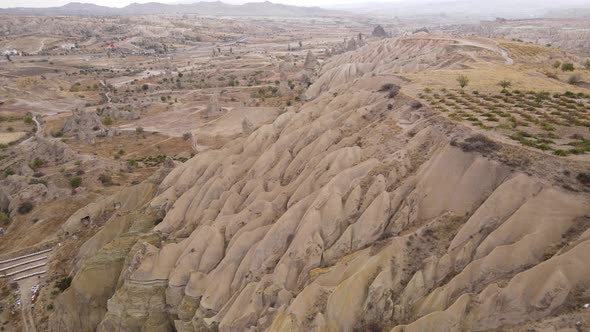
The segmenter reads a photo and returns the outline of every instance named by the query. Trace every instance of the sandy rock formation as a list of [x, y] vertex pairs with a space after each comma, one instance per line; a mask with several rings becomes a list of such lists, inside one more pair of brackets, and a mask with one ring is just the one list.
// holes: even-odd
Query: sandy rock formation
[[219, 115], [221, 114], [221, 109], [217, 95], [212, 95], [209, 100], [207, 106], [205, 115], [207, 118], [220, 116]]
[[96, 137], [106, 137], [115, 133], [103, 125], [98, 115], [94, 112], [74, 111], [72, 115], [66, 119], [63, 129], [64, 135], [69, 135], [74, 136], [79, 140], [88, 144], [94, 144]]
[[123, 110], [114, 108], [108, 108], [103, 110], [101, 114], [104, 116], [109, 116], [115, 119], [132, 120], [136, 120], [140, 119], [141, 115], [141, 111], [136, 109], [127, 110]]
[[352, 39], [349, 39], [346, 46], [346, 50], [349, 51], [355, 50], [358, 46], [358, 45], [355, 39], [354, 38], [350, 38]]
[[11, 197], [9, 193], [4, 188], [0, 188], [0, 211], [8, 211], [11, 199]]
[[[387, 73], [395, 68], [411, 66], [409, 50], [426, 60], [427, 47], [437, 54], [442, 44], [385, 40], [335, 57], [323, 66], [322, 74], [308, 91], [310, 99], [297, 112], [290, 110], [246, 136], [241, 136], [221, 148], [205, 151], [175, 168], [134, 205], [127, 206], [128, 223], [113, 217], [87, 246], [72, 288], [58, 299], [50, 330], [65, 329], [111, 331], [358, 331], [379, 330], [408, 331], [449, 331], [523, 330], [536, 323], [549, 331], [575, 327], [576, 321], [588, 322], [581, 305], [587, 298], [590, 275], [584, 256], [590, 249], [590, 194], [575, 178], [588, 165], [526, 151], [484, 139], [470, 147], [474, 133], [424, 107], [415, 107], [414, 100], [404, 94], [404, 81]], [[145, 220], [148, 215], [163, 216], [163, 221], [141, 235], [149, 223], [137, 226], [129, 221]], [[393, 99], [379, 89], [387, 82], [403, 87]], [[93, 279], [91, 272], [102, 264], [111, 264], [107, 271]], [[99, 211], [113, 204], [106, 200], [88, 211]], [[557, 169], [570, 189], [546, 169]], [[373, 63], [369, 60], [403, 55], [400, 59]], [[93, 307], [85, 306], [91, 294], [99, 299]], [[448, 67], [461, 59], [450, 53]], [[425, 62], [423, 71], [440, 64]], [[399, 55], [389, 55], [394, 44]], [[117, 195], [119, 201], [131, 193]], [[80, 323], [80, 315], [91, 317]]]
[[28, 164], [37, 158], [42, 158], [43, 161], [48, 164], [60, 164], [75, 159], [76, 155], [74, 151], [66, 144], [58, 140], [51, 139], [38, 136], [34, 136], [28, 143], [21, 146], [22, 151], [20, 155], [26, 156], [25, 160]]
[[242, 125], [242, 129], [244, 136], [248, 136], [252, 133], [254, 129], [254, 125], [251, 123], [247, 117], [244, 117], [241, 124]]
[[277, 94], [280, 96], [288, 96], [292, 94], [293, 92], [290, 88], [287, 81], [285, 80], [281, 80], [283, 81], [280, 81], [278, 90]]
[[70, 287], [54, 301], [56, 309], [49, 322], [49, 331], [95, 331], [107, 313], [107, 302], [112, 296], [133, 263], [132, 259], [145, 243], [158, 244], [161, 240], [156, 234], [142, 235], [161, 219], [158, 215], [145, 209], [146, 205], [153, 197], [159, 184], [170, 169], [162, 169], [137, 186], [124, 189], [120, 193], [84, 207], [71, 216], [64, 225], [63, 232], [66, 237], [79, 232], [84, 225], [80, 220], [85, 217], [89, 217], [91, 223], [102, 224], [102, 229], [80, 247], [76, 260], [77, 271]]
[[304, 68], [309, 69], [314, 69], [319, 63], [316, 57], [312, 51], [311, 50], [307, 52], [306, 58], [304, 64]]

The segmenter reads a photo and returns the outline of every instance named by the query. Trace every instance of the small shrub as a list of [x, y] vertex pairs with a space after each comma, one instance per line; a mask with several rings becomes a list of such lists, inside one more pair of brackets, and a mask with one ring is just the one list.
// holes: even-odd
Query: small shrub
[[18, 213], [23, 215], [28, 213], [33, 210], [34, 206], [32, 202], [28, 201], [24, 201], [26, 202], [22, 202], [17, 209]]
[[465, 152], [469, 152], [490, 153], [496, 151], [501, 147], [497, 143], [493, 141], [484, 135], [480, 134], [476, 134], [466, 139], [462, 142], [452, 141], [451, 144], [460, 148]]
[[392, 83], [385, 83], [387, 84], [383, 84], [382, 87], [378, 90], [381, 92], [387, 92], [388, 94], [388, 98], [392, 99], [393, 98], [399, 93], [400, 89], [400, 87], [399, 86]]
[[502, 80], [497, 84], [502, 87], [502, 91], [504, 92], [507, 91], [508, 88], [512, 86], [512, 82], [509, 80]]
[[576, 178], [582, 183], [585, 185], [590, 185], [590, 173], [579, 173]]
[[64, 291], [70, 287], [72, 281], [72, 277], [70, 277], [69, 276], [61, 279], [55, 283], [55, 287], [61, 291], [63, 292]]
[[550, 72], [545, 72], [545, 75], [549, 78], [557, 80], [559, 80], [559, 78], [556, 73]]
[[63, 130], [60, 130], [55, 132], [53, 131], [51, 132], [51, 136], [55, 138], [58, 138], [63, 136]]
[[69, 180], [69, 183], [73, 190], [74, 189], [80, 187], [81, 183], [82, 183], [82, 179], [79, 177], [74, 177]]
[[113, 183], [111, 175], [104, 173], [100, 175], [98, 179], [103, 185], [104, 186], [111, 186]]
[[580, 82], [581, 78], [582, 77], [578, 74], [573, 74], [568, 78], [567, 83], [574, 85]]
[[193, 135], [189, 132], [185, 132], [187, 133], [184, 133], [182, 137], [184, 138], [182, 139], [186, 141], [189, 140], [192, 136]]
[[0, 212], [0, 225], [6, 226], [10, 223], [10, 219], [8, 215], [5, 212], [1, 211]]
[[574, 71], [575, 69], [573, 63], [563, 63], [561, 66], [561, 70], [564, 71]]
[[144, 132], [144, 128], [142, 127], [137, 127], [135, 131], [137, 132], [135, 133], [142, 133]]
[[14, 174], [14, 171], [10, 168], [6, 168], [3, 172], [5, 177], [7, 177]]
[[113, 123], [113, 119], [109, 116], [107, 116], [102, 119], [102, 121], [103, 125], [107, 126], [111, 126]]
[[396, 88], [396, 85], [392, 83], [387, 83], [382, 85], [379, 91], [382, 92], [388, 91], [394, 88], [395, 86]]
[[29, 166], [34, 170], [35, 170], [41, 167], [45, 164], [45, 161], [39, 158], [35, 158], [31, 164]]

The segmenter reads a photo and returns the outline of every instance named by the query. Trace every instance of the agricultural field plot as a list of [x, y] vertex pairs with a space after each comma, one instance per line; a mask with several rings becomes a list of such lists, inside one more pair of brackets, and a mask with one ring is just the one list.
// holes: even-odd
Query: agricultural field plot
[[426, 89], [418, 96], [433, 108], [445, 114], [452, 120], [465, 123], [486, 130], [498, 133], [523, 145], [552, 153], [561, 156], [584, 154], [590, 152], [590, 94], [567, 92], [562, 94], [556, 93], [530, 91], [526, 92], [515, 90], [511, 92], [506, 90], [499, 94], [446, 90], [436, 91]]

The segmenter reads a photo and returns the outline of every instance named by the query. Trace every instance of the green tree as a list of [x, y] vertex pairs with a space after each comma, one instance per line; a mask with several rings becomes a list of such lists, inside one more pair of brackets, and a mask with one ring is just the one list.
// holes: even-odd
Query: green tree
[[456, 80], [459, 84], [462, 90], [463, 89], [469, 84], [469, 78], [467, 76], [463, 75], [459, 75]]
[[502, 80], [497, 84], [503, 88], [502, 90], [504, 93], [507, 89], [507, 88], [511, 87], [512, 84], [510, 80]]

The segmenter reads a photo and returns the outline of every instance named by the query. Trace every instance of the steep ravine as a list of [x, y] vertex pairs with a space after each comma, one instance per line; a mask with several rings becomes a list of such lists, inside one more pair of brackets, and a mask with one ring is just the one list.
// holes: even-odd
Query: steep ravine
[[[299, 109], [286, 111], [273, 122], [218, 149], [201, 153], [173, 170], [151, 191], [134, 189], [145, 197], [130, 210], [110, 219], [78, 254], [80, 264], [71, 287], [57, 299], [56, 309], [50, 319], [50, 330], [103, 331], [265, 331], [376, 331], [448, 331], [525, 330], [532, 326], [554, 329], [590, 323], [588, 315], [579, 304], [589, 299], [590, 269], [586, 258], [590, 245], [590, 194], [575, 176], [589, 166], [496, 143], [425, 108], [402, 92], [404, 82], [395, 76], [376, 75], [366, 66], [351, 70], [352, 63], [339, 64], [355, 54], [344, 53], [325, 64], [326, 71], [307, 92], [312, 99]], [[386, 41], [355, 50], [361, 55], [390, 51]], [[387, 82], [402, 86], [397, 97], [378, 90]], [[65, 227], [75, 234], [78, 221], [74, 215]], [[421, 45], [398, 50], [402, 55]], [[151, 229], [158, 217], [164, 219]], [[113, 201], [125, 201], [124, 194]], [[387, 72], [381, 63], [379, 73]]]

